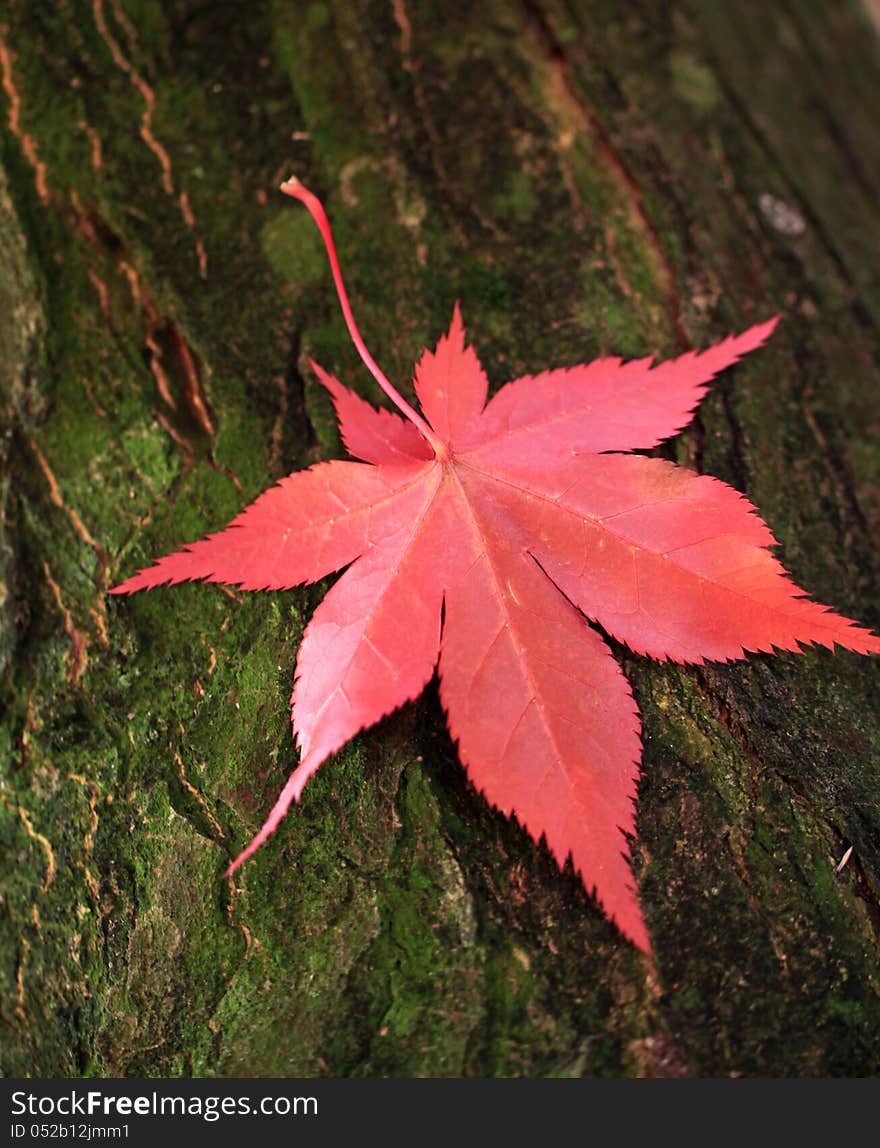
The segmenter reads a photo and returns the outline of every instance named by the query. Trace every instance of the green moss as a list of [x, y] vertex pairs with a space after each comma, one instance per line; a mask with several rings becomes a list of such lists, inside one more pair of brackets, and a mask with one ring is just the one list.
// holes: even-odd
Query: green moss
[[538, 203], [537, 197], [527, 174], [521, 171], [511, 173], [503, 190], [495, 195], [492, 200], [493, 212], [502, 218], [511, 216], [521, 222], [527, 221], [534, 216]]
[[673, 89], [680, 97], [701, 111], [711, 111], [720, 103], [721, 95], [715, 75], [706, 65], [686, 50], [672, 52], [669, 63]]
[[328, 27], [331, 21], [331, 15], [330, 10], [326, 4], [320, 3], [310, 3], [306, 10], [305, 18], [306, 24], [310, 32], [319, 32]]
[[595, 265], [589, 265], [582, 274], [582, 295], [577, 314], [578, 319], [584, 328], [590, 329], [604, 353], [613, 353], [622, 357], [635, 357], [644, 351], [644, 344], [638, 331], [633, 331], [629, 309], [619, 304], [609, 293], [600, 273]]
[[263, 226], [260, 233], [260, 242], [265, 258], [276, 272], [292, 282], [306, 284], [325, 280], [327, 272], [326, 257], [319, 234], [310, 216], [305, 211], [296, 211], [289, 208], [280, 212]]
[[511, 306], [511, 288], [502, 271], [483, 258], [472, 258], [462, 262], [459, 271], [459, 275], [463, 293], [472, 305], [476, 304], [481, 310], [490, 310], [504, 314]]

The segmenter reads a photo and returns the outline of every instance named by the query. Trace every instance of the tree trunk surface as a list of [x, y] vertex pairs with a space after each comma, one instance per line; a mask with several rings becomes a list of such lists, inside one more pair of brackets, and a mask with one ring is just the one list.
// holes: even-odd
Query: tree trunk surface
[[334, 1], [230, 4], [176, 0], [7, 0], [0, 22], [0, 471], [0, 656], [2, 660], [0, 1068], [5, 1076], [612, 1076], [867, 1075], [880, 1070], [880, 663], [849, 652], [812, 651], [687, 668], [640, 659], [616, 646], [643, 715], [644, 757], [633, 865], [655, 952], [649, 959], [622, 938], [572, 872], [479, 797], [458, 762], [434, 688], [356, 739], [321, 769], [277, 834], [231, 881], [222, 870], [261, 823], [297, 759], [288, 719], [294, 660], [305, 623], [327, 586], [251, 595], [201, 583], [116, 599], [107, 589], [157, 556], [219, 528], [262, 490], [290, 471], [343, 453], [327, 398], [307, 364], [312, 357], [373, 402], [383, 398], [348, 342], [313, 222], [276, 188], [292, 171], [326, 199], [362, 333], [385, 370], [411, 398], [412, 363], [447, 327], [455, 299], [492, 382], [600, 356], [676, 355], [778, 313], [785, 317], [769, 346], [717, 380], [692, 426], [663, 453], [747, 492], [780, 540], [782, 560], [812, 596], [876, 628], [880, 622], [880, 397], [876, 369], [880, 315], [877, 5], [786, 0], [761, 5], [639, 0]]

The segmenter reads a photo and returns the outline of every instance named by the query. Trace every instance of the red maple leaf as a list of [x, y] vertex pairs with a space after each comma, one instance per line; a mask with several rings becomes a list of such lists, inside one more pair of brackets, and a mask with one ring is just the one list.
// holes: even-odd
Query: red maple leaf
[[687, 425], [711, 378], [765, 341], [776, 325], [774, 319], [710, 348], [660, 364], [611, 358], [516, 379], [487, 402], [488, 380], [465, 336], [457, 305], [448, 334], [416, 366], [415, 386], [423, 417], [398, 394], [370, 356], [354, 324], [325, 213], [316, 198], [294, 179], [281, 189], [305, 203], [322, 233], [349, 331], [365, 363], [405, 417], [373, 408], [319, 367], [314, 370], [333, 398], [346, 448], [363, 462], [330, 461], [290, 475], [259, 497], [223, 530], [170, 555], [114, 588], [117, 594], [195, 579], [233, 584], [247, 590], [282, 590], [348, 568], [315, 611], [299, 649], [291, 717], [301, 757], [264, 825], [230, 868], [235, 869], [271, 835], [318, 766], [354, 735], [422, 691], [439, 662], [440, 696], [469, 777], [494, 806], [516, 816], [536, 840], [543, 836], [560, 865], [568, 856], [621, 931], [646, 952], [650, 942], [633, 886], [627, 840], [634, 832], [634, 804], [641, 748], [639, 716], [628, 683], [593, 621], [638, 653], [679, 662], [739, 659], [748, 651], [797, 650], [802, 642], [880, 653], [880, 638], [804, 596], [769, 550], [775, 539], [747, 499], [725, 484], [663, 460], [624, 452], [653, 447]]

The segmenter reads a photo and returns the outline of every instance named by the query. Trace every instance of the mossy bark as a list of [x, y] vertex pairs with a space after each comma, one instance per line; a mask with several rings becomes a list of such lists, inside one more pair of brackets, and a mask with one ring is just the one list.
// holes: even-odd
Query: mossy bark
[[375, 402], [381, 397], [349, 347], [311, 221], [274, 189], [292, 170], [326, 198], [361, 326], [377, 358], [408, 395], [413, 359], [445, 329], [455, 298], [492, 380], [607, 354], [677, 353], [779, 312], [786, 317], [770, 346], [721, 379], [670, 456], [733, 483], [761, 507], [799, 584], [843, 613], [880, 625], [880, 396], [875, 365], [880, 311], [876, 33], [867, 4], [793, 0], [760, 5], [596, 0], [448, 3], [408, 0], [202, 4], [177, 0], [8, 0], [0, 24], [0, 418], [2, 731], [0, 1016], [4, 1075], [637, 1075], [867, 1074], [880, 1072], [880, 665], [848, 653], [811, 652], [687, 669], [621, 656], [643, 713], [645, 750], [634, 864], [656, 954], [650, 961], [621, 939], [574, 877], [475, 794], [458, 764], [434, 690], [360, 737], [318, 772], [302, 805], [232, 883], [222, 869], [258, 826], [295, 761], [287, 708], [297, 640], [323, 588], [254, 596], [201, 585], [112, 600], [106, 589], [153, 557], [220, 526], [265, 486], [292, 469], [341, 453], [328, 404], [306, 365], [313, 356]]

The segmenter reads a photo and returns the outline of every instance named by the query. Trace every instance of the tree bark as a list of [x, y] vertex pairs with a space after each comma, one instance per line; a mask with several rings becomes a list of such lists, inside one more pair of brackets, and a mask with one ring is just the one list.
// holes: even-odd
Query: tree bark
[[876, 7], [795, 0], [760, 5], [602, 0], [273, 2], [222, 5], [179, 0], [8, 0], [0, 27], [0, 370], [2, 757], [0, 832], [3, 860], [0, 1069], [5, 1076], [864, 1075], [880, 1072], [880, 669], [876, 660], [824, 650], [686, 669], [619, 653], [643, 714], [645, 751], [633, 857], [654, 959], [625, 943], [575, 877], [471, 789], [446, 731], [435, 689], [360, 736], [322, 768], [272, 841], [230, 882], [222, 869], [259, 825], [297, 759], [289, 728], [289, 695], [298, 638], [324, 587], [253, 596], [202, 584], [111, 600], [108, 588], [155, 557], [221, 526], [285, 472], [343, 453], [312, 357], [375, 403], [382, 397], [349, 346], [317, 235], [305, 211], [275, 190], [292, 171], [326, 199], [362, 332], [386, 371], [411, 398], [411, 364], [446, 328], [455, 298], [492, 382], [601, 355], [674, 355], [780, 312], [785, 318], [769, 346], [717, 381], [692, 427], [664, 453], [744, 490], [770, 523], [796, 581], [840, 612], [880, 625], [880, 392], [875, 371], [880, 313]]

